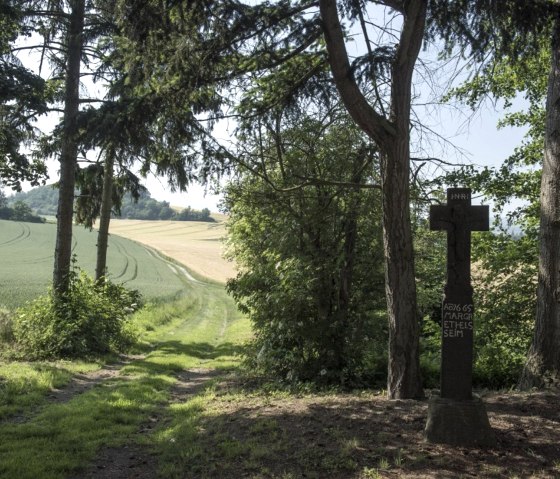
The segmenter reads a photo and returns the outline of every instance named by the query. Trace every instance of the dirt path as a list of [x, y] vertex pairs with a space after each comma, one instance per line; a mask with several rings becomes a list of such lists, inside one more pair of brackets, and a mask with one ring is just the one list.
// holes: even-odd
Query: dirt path
[[[70, 479], [154, 479], [157, 475], [157, 460], [150, 451], [148, 447], [135, 444], [128, 444], [121, 447], [104, 448], [98, 453], [97, 457], [89, 467], [76, 476], [72, 475]], [[168, 403], [159, 408], [160, 413], [150, 416], [147, 422], [142, 424], [138, 432], [140, 434], [150, 434], [163, 418], [163, 410], [170, 404], [187, 401], [203, 389], [206, 383], [220, 375], [218, 371], [197, 368], [177, 373], [177, 381], [171, 389]]]

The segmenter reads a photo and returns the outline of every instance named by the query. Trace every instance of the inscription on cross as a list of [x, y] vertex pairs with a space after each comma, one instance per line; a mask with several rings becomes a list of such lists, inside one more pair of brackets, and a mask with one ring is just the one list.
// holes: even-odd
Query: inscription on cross
[[471, 231], [487, 231], [489, 227], [489, 206], [471, 206], [471, 190], [467, 188], [449, 188], [447, 192], [447, 205], [432, 205], [430, 209], [430, 230], [447, 230], [447, 279], [442, 307], [442, 345], [441, 368], [441, 397], [452, 399], [472, 399], [473, 326], [473, 318], [474, 310], [470, 271]]

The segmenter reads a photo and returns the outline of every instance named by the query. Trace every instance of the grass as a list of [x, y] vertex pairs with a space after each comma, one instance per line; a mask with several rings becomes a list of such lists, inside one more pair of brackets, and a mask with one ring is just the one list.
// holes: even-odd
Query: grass
[[[56, 224], [37, 224], [0, 220], [0, 305], [13, 309], [45, 292], [52, 282], [53, 255], [55, 244]], [[139, 290], [147, 300], [164, 297], [172, 297], [179, 294], [183, 289], [184, 274], [164, 259], [154, 254], [152, 250], [130, 240], [116, 236], [110, 236], [107, 264], [110, 278], [117, 283], [124, 283], [128, 287]], [[77, 258], [80, 267], [92, 274], [95, 268], [97, 232], [87, 230], [82, 227], [75, 227], [73, 233], [74, 246], [73, 251]]]
[[[189, 479], [249, 477], [255, 479], [322, 478], [367, 479], [385, 477], [558, 477], [557, 403], [546, 397], [533, 395], [530, 422], [526, 410], [517, 416], [514, 411], [525, 405], [499, 400], [490, 403], [493, 419], [501, 423], [502, 453], [428, 444], [421, 440], [427, 404], [413, 401], [389, 402], [372, 391], [347, 394], [332, 392], [318, 393], [303, 389], [293, 392], [243, 381], [243, 376], [226, 376], [226, 372], [237, 368], [244, 341], [250, 336], [248, 322], [236, 312], [233, 304], [219, 285], [187, 283], [184, 297], [171, 304], [154, 305], [136, 316], [137, 323], [144, 333], [144, 340], [137, 348], [147, 356], [124, 367], [118, 377], [104, 382], [63, 404], [49, 404], [31, 414], [25, 423], [0, 422], [0, 478], [46, 478], [83, 477], [87, 464], [93, 462], [102, 448], [125, 446], [145, 459], [150, 451], [159, 463], [158, 477]], [[195, 368], [214, 368], [222, 371], [224, 376], [206, 382], [196, 395], [178, 396], [176, 386], [182, 388], [183, 370]], [[539, 419], [541, 426], [520, 442], [517, 424], [529, 425]], [[29, 370], [22, 370], [20, 378], [30, 375]], [[538, 436], [548, 430], [548, 436]]]
[[[101, 447], [118, 446], [130, 442], [140, 441], [139, 428], [162, 410], [169, 399], [170, 390], [177, 380], [177, 372], [196, 367], [231, 369], [238, 364], [243, 341], [250, 335], [247, 321], [237, 313], [234, 305], [220, 285], [187, 284], [186, 296], [163, 309], [163, 319], [155, 307], [142, 312], [136, 319], [145, 332], [146, 340], [139, 347], [147, 353], [145, 358], [133, 362], [124, 367], [118, 377], [104, 382], [63, 404], [49, 404], [23, 424], [0, 422], [0, 478], [62, 478], [83, 469]], [[29, 385], [39, 395], [55, 385], [57, 377], [62, 384], [67, 378], [63, 376], [65, 368], [60, 365], [53, 374], [53, 380], [41, 388]], [[25, 378], [25, 370], [18, 376], [19, 363], [3, 367], [12, 368], [17, 379], [10, 381], [15, 384]], [[196, 403], [187, 407], [191, 409], [196, 408]]]
[[0, 362], [0, 420], [16, 414], [24, 414], [45, 401], [45, 397], [51, 390], [65, 386], [75, 374], [91, 372], [100, 368], [101, 364], [97, 362], [71, 361], [58, 361], [54, 362], [35, 362], [31, 363], [19, 362]]
[[[254, 389], [237, 388], [226, 383], [218, 383], [207, 389], [204, 393], [182, 403], [174, 405], [168, 410], [162, 426], [146, 440], [157, 452], [161, 466], [160, 475], [165, 478], [226, 478], [241, 477], [262, 478], [301, 477], [315, 478], [332, 477], [357, 477], [361, 466], [354, 458], [358, 450], [362, 450], [364, 443], [344, 421], [338, 425], [328, 417], [332, 414], [337, 416], [337, 407], [330, 404], [333, 393], [313, 394], [300, 392], [295, 394], [282, 390], [274, 390], [258, 387]], [[378, 456], [377, 452], [372, 452], [369, 457], [371, 463], [376, 463]]]

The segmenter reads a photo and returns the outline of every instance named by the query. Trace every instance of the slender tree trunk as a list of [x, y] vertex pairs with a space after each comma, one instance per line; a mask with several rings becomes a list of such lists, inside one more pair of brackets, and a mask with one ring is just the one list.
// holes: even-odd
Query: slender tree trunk
[[106, 263], [109, 234], [109, 228], [111, 216], [112, 204], [113, 172], [114, 158], [114, 154], [110, 149], [105, 157], [103, 183], [102, 200], [100, 212], [97, 246], [97, 256], [95, 277], [97, 282], [106, 276]]
[[392, 64], [391, 109], [389, 119], [375, 110], [361, 92], [351, 70], [337, 10], [336, 0], [319, 0], [324, 32], [331, 69], [337, 88], [348, 111], [359, 127], [374, 140], [382, 152], [383, 230], [386, 267], [386, 289], [389, 323], [389, 353], [388, 398], [418, 398], [423, 397], [419, 360], [419, 318], [417, 308], [412, 237], [409, 204], [409, 173], [410, 165], [409, 140], [412, 77], [424, 35], [427, 5], [427, 0], [408, 0], [404, 2], [394, 2], [394, 8], [400, 8], [404, 20], [395, 57]]
[[54, 291], [58, 294], [67, 292], [72, 252], [72, 232], [75, 180], [78, 148], [77, 137], [78, 132], [76, 121], [79, 110], [79, 88], [81, 55], [83, 43], [82, 35], [84, 26], [85, 0], [75, 0], [70, 2], [71, 6], [70, 22], [67, 37], [67, 57], [65, 89], [64, 129], [60, 160], [59, 201], [58, 199], [56, 243], [54, 259], [53, 286]]
[[555, 19], [552, 41], [552, 63], [548, 83], [544, 158], [542, 171], [540, 201], [539, 266], [535, 330], [527, 361], [519, 383], [520, 389], [528, 389], [532, 387], [541, 387], [549, 380], [560, 381], [560, 18]]

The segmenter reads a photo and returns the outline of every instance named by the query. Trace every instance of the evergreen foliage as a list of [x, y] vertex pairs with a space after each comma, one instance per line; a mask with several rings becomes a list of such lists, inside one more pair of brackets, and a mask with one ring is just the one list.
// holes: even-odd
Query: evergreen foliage
[[0, 4], [0, 186], [7, 186], [20, 191], [22, 181], [28, 181], [36, 185], [43, 181], [46, 176], [46, 168], [42, 160], [34, 160], [21, 150], [22, 144], [28, 144], [38, 134], [33, 125], [33, 120], [47, 112], [47, 98], [51, 93], [46, 81], [23, 66], [12, 50], [13, 44], [19, 35], [30, 35], [32, 30], [23, 21], [24, 2], [19, 0], [6, 0]]

